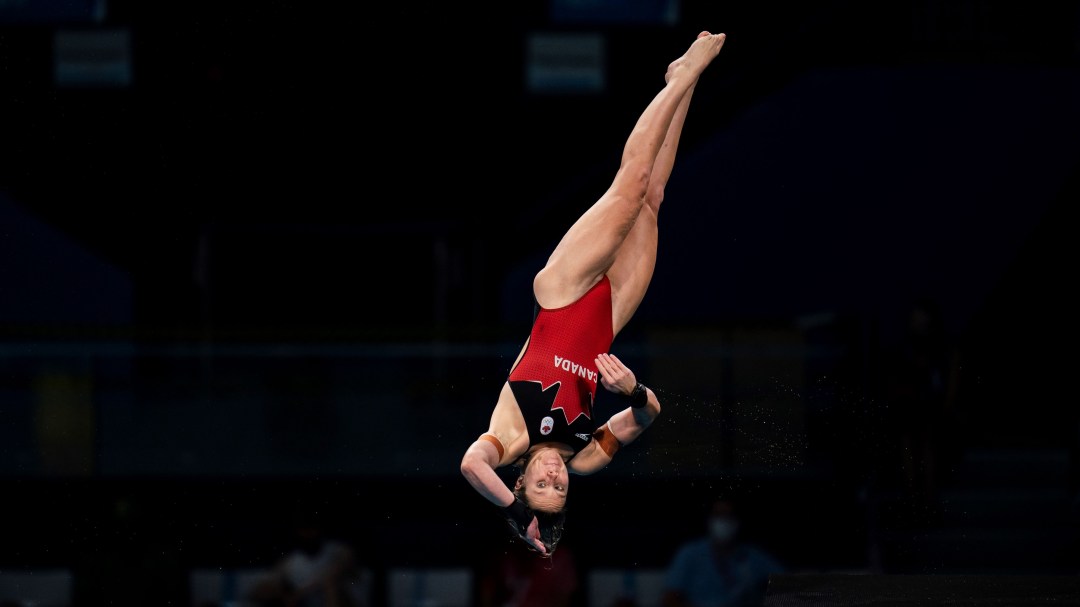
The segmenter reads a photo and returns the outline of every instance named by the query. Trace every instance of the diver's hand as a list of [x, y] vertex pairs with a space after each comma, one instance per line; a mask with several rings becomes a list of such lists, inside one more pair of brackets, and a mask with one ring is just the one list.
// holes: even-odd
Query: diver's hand
[[502, 509], [505, 517], [518, 536], [532, 547], [542, 553], [546, 555], [546, 548], [540, 536], [538, 521], [531, 509], [515, 496], [512, 503]]
[[613, 354], [602, 353], [595, 359], [600, 375], [601, 384], [608, 390], [619, 395], [629, 396], [637, 385], [637, 379], [633, 372]]
[[532, 548], [543, 554], [547, 553], [546, 547], [540, 536], [539, 528], [539, 524], [536, 518], [534, 517], [525, 534], [521, 536], [523, 540], [527, 542]]

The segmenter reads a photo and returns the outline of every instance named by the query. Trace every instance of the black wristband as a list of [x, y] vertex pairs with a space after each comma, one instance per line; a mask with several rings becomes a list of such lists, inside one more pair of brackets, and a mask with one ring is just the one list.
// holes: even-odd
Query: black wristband
[[646, 388], [642, 383], [638, 382], [628, 397], [631, 407], [637, 409], [645, 407], [648, 401], [648, 397]]
[[510, 505], [501, 508], [501, 509], [508, 521], [518, 534], [524, 536], [534, 517], [534, 515], [530, 508], [516, 497]]

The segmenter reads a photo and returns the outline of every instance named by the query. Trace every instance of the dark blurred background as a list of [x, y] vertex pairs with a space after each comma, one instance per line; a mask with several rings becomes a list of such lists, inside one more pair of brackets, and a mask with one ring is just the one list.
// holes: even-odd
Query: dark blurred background
[[[895, 573], [1075, 573], [1078, 418], [1072, 391], [1076, 359], [1075, 204], [1080, 202], [1080, 16], [1077, 3], [965, 0], [726, 3], [680, 0], [342, 4], [263, 1], [161, 3], [124, 0], [0, 1], [0, 416], [0, 573], [61, 572], [66, 600], [75, 605], [195, 605], [192, 572], [258, 569], [281, 558], [294, 512], [317, 509], [366, 566], [373, 604], [390, 604], [401, 571], [462, 570], [476, 589], [486, 559], [512, 549], [500, 520], [457, 472], [463, 450], [485, 429], [496, 395], [532, 321], [531, 278], [566, 227], [608, 186], [633, 121], [663, 83], [664, 70], [702, 29], [727, 32], [726, 46], [698, 85], [663, 211], [657, 273], [640, 311], [612, 346], [662, 398], [663, 417], [605, 471], [574, 481], [565, 543], [575, 556], [584, 606], [590, 572], [666, 568], [678, 543], [697, 534], [713, 496], [737, 494], [749, 533], [793, 570]], [[911, 333], [913, 311], [930, 320], [928, 338]]]

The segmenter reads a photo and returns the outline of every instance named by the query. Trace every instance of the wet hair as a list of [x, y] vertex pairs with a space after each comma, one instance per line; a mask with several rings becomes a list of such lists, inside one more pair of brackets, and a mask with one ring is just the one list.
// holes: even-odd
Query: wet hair
[[[515, 496], [528, 506], [533, 513], [537, 520], [539, 533], [546, 550], [546, 556], [551, 556], [562, 537], [564, 529], [566, 513], [566, 508], [553, 512], [547, 512], [533, 509], [528, 500], [523, 489], [514, 492]], [[533, 546], [529, 545], [530, 550], [538, 551]]]

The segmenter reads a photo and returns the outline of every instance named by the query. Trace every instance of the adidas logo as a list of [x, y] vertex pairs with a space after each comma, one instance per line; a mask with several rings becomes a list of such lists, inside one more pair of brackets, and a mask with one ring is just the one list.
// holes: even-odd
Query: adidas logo
[[582, 440], [586, 442], [588, 442], [591, 438], [589, 434], [581, 433], [576, 433], [575, 436]]

